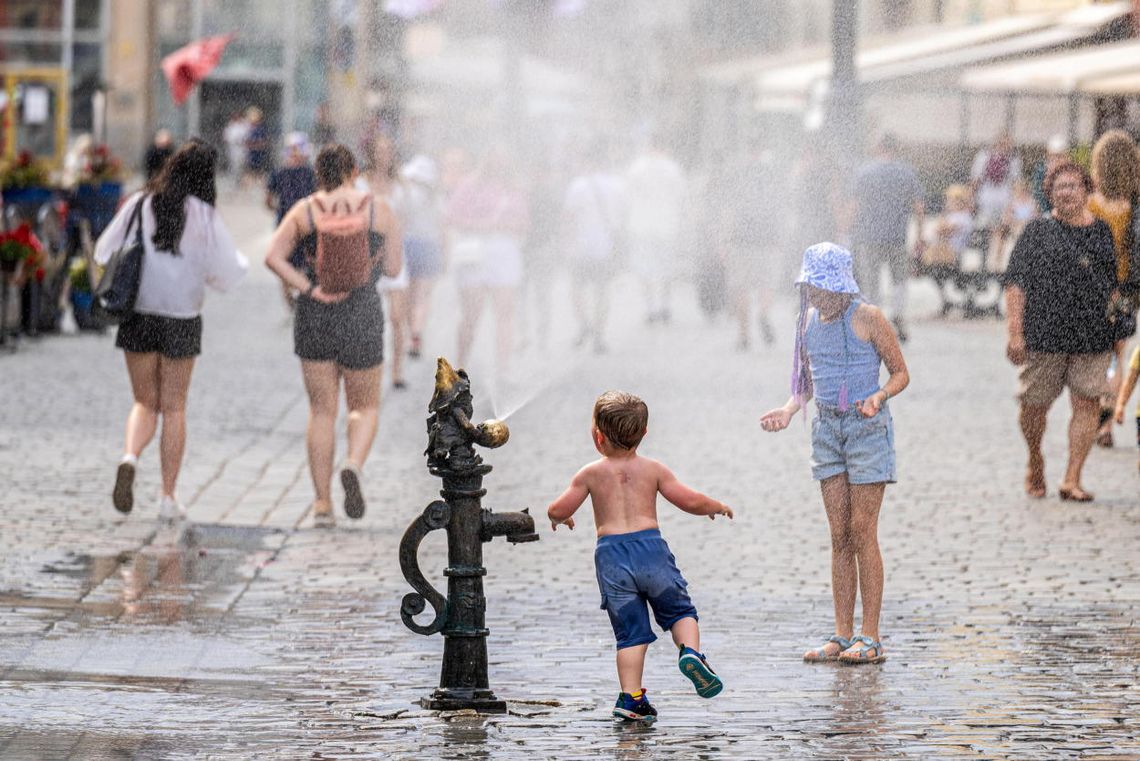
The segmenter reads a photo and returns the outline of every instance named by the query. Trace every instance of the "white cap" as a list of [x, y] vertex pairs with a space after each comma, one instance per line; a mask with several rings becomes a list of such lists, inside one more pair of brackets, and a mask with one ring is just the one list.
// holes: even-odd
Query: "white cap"
[[400, 174], [404, 179], [421, 183], [430, 186], [435, 184], [438, 179], [438, 172], [434, 161], [426, 155], [417, 154], [401, 168]]
[[1069, 142], [1067, 138], [1060, 134], [1056, 134], [1050, 137], [1046, 145], [1047, 152], [1051, 154], [1060, 154], [1067, 153], [1070, 148]]

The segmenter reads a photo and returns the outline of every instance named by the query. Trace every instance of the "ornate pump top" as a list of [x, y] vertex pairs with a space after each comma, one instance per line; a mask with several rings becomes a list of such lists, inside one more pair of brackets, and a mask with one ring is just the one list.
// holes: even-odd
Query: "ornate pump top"
[[437, 361], [435, 390], [429, 405], [427, 454], [429, 469], [464, 470], [481, 465], [481, 459], [474, 451], [473, 443], [489, 448], [495, 448], [507, 443], [510, 431], [504, 422], [492, 419], [475, 426], [471, 421], [473, 402], [469, 379], [463, 368], [457, 371], [441, 356]]

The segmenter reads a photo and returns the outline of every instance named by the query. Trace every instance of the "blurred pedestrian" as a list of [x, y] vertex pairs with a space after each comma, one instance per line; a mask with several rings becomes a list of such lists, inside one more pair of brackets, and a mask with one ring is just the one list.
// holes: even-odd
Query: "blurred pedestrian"
[[318, 150], [325, 145], [335, 142], [336, 138], [336, 129], [331, 116], [328, 102], [323, 101], [317, 106], [312, 133], [313, 141]]
[[[1088, 199], [1088, 208], [1095, 217], [1105, 222], [1112, 232], [1116, 262], [1116, 280], [1119, 288], [1126, 288], [1129, 280], [1134, 244], [1132, 233], [1140, 190], [1140, 162], [1135, 141], [1123, 130], [1111, 130], [1102, 135], [1094, 145], [1092, 153], [1092, 176], [1095, 190]], [[1113, 447], [1112, 417], [1123, 371], [1127, 336], [1116, 336], [1113, 367], [1109, 370], [1109, 385], [1101, 401], [1100, 424], [1096, 443], [1103, 447]], [[1125, 298], [1119, 292], [1112, 297], [1115, 303]], [[1134, 307], [1130, 301], [1121, 308], [1134, 311]]]
[[975, 156], [971, 169], [971, 185], [975, 204], [976, 224], [989, 231], [990, 242], [987, 248], [987, 256], [991, 258], [1001, 249], [1008, 231], [1003, 222], [1012, 199], [1014, 182], [1022, 176], [1022, 162], [1008, 132], [1002, 132], [992, 145], [981, 149]]
[[623, 242], [622, 227], [626, 209], [625, 187], [622, 178], [613, 170], [608, 146], [599, 140], [582, 155], [580, 172], [569, 184], [563, 204], [563, 228], [566, 232], [568, 244], [568, 258], [572, 280], [572, 293], [579, 329], [576, 346], [591, 344], [594, 352], [600, 354], [607, 350], [604, 335], [609, 305], [609, 288], [617, 267], [618, 251]]
[[1045, 187], [1053, 209], [1050, 215], [1029, 222], [1015, 245], [1004, 278], [1008, 333], [1007, 358], [1019, 368], [1020, 425], [1029, 453], [1024, 489], [1031, 498], [1044, 498], [1047, 492], [1042, 445], [1048, 409], [1067, 385], [1073, 412], [1069, 427], [1069, 459], [1058, 493], [1063, 500], [1092, 501], [1093, 497], [1081, 484], [1082, 468], [1097, 434], [1100, 399], [1106, 388], [1106, 374], [1112, 359], [1113, 340], [1107, 315], [1111, 295], [1116, 288], [1116, 261], [1111, 229], [1088, 210], [1087, 205], [1093, 182], [1086, 171], [1072, 162], [1059, 163], [1046, 178]]
[[227, 167], [233, 186], [237, 188], [240, 184], [246, 169], [246, 142], [249, 134], [250, 126], [243, 113], [239, 111], [232, 114], [223, 131], [223, 141], [226, 147]]
[[489, 149], [477, 169], [456, 187], [447, 208], [447, 219], [452, 229], [451, 256], [459, 289], [461, 315], [458, 328], [458, 356], [460, 365], [465, 365], [469, 358], [479, 320], [487, 301], [491, 300], [496, 327], [496, 371], [499, 378], [510, 379], [515, 304], [523, 273], [521, 241], [528, 227], [528, 204], [506, 146], [498, 144]]
[[155, 134], [151, 144], [145, 153], [143, 163], [147, 183], [151, 182], [160, 174], [166, 163], [174, 154], [175, 150], [171, 133], [166, 129], [159, 129]]
[[1061, 162], [1070, 160], [1070, 148], [1068, 140], [1065, 136], [1058, 134], [1050, 137], [1046, 144], [1046, 155], [1035, 164], [1032, 171], [1031, 184], [1032, 191], [1041, 213], [1048, 214], [1052, 209], [1044, 190], [1044, 180], [1048, 173]]
[[[316, 526], [334, 525], [331, 492], [340, 386], [342, 378], [348, 410], [347, 456], [339, 476], [345, 492], [344, 511], [349, 518], [360, 519], [366, 509], [361, 486], [361, 472], [377, 432], [383, 355], [383, 307], [376, 285], [381, 273], [395, 277], [402, 267], [402, 248], [399, 225], [386, 202], [353, 186], [357, 167], [350, 151], [341, 144], [322, 147], [315, 161], [319, 190], [290, 209], [270, 241], [265, 263], [288, 286], [299, 292], [294, 327], [294, 352], [299, 357], [310, 408], [307, 442], [310, 471], [316, 494], [312, 509]], [[293, 267], [288, 258], [298, 244], [305, 250], [304, 267]]]
[[[1114, 417], [1116, 424], [1124, 424], [1125, 408], [1129, 399], [1135, 390], [1140, 379], [1140, 344], [1133, 349], [1127, 368], [1127, 374], [1120, 386], [1115, 405]], [[1137, 443], [1140, 447], [1140, 403], [1135, 410], [1137, 438]]]
[[94, 259], [105, 266], [114, 252], [138, 235], [145, 249], [137, 298], [131, 315], [119, 325], [115, 345], [124, 350], [134, 401], [127, 420], [124, 450], [112, 495], [115, 509], [127, 514], [134, 506], [133, 485], [139, 457], [155, 435], [161, 417], [160, 457], [162, 482], [158, 517], [170, 523], [185, 518], [185, 510], [176, 498], [176, 486], [185, 447], [187, 396], [195, 358], [201, 351], [202, 323], [201, 315], [206, 285], [225, 292], [243, 277], [248, 267], [247, 259], [238, 251], [216, 207], [216, 151], [201, 141], [191, 140], [176, 151], [145, 190], [129, 197], [96, 243]]
[[945, 286], [959, 270], [962, 259], [974, 229], [974, 222], [971, 207], [971, 195], [968, 185], [956, 184], [948, 187], [944, 192], [943, 212], [936, 221], [934, 242], [923, 250], [920, 260], [920, 272], [931, 277], [938, 287], [942, 303], [941, 312], [945, 317], [952, 307]]
[[880, 270], [884, 264], [888, 267], [892, 283], [890, 315], [900, 341], [906, 342], [908, 336], [905, 326], [907, 287], [914, 259], [907, 251], [908, 225], [913, 214], [919, 233], [916, 256], [921, 254], [925, 207], [923, 189], [913, 167], [898, 157], [899, 144], [895, 136], [888, 133], [882, 137], [877, 145], [874, 157], [857, 171], [851, 192], [854, 205], [854, 225], [852, 235], [856, 265], [863, 294], [871, 304], [880, 304]]
[[[520, 299], [525, 325], [533, 328], [533, 338], [540, 351], [545, 352], [548, 347], [552, 315], [552, 291], [555, 272], [566, 259], [562, 246], [563, 238], [560, 234], [567, 181], [563, 158], [560, 154], [548, 149], [540, 152], [530, 178], [528, 198], [529, 213], [524, 255], [524, 275]], [[519, 342], [524, 347], [532, 337], [525, 330]]]
[[438, 171], [434, 162], [427, 156], [421, 154], [415, 156], [400, 169], [400, 176], [404, 184], [403, 211], [403, 233], [405, 262], [409, 280], [406, 311], [410, 336], [409, 357], [420, 358], [422, 351], [422, 338], [430, 308], [433, 286], [444, 270], [443, 245], [443, 206], [438, 190]]
[[625, 176], [627, 199], [627, 237], [631, 270], [640, 278], [644, 291], [648, 322], [668, 323], [671, 318], [670, 288], [678, 267], [681, 237], [689, 188], [685, 174], [678, 162], [667, 153], [659, 137], [655, 136], [630, 166]]
[[246, 170], [250, 181], [258, 185], [263, 181], [271, 167], [271, 144], [268, 130], [262, 111], [256, 107], [250, 107], [245, 114], [249, 127], [245, 142]]
[[[831, 537], [832, 559], [831, 570], [835, 633], [820, 645], [803, 653], [808, 662], [837, 661], [854, 664], [877, 663], [886, 659], [878, 631], [883, 589], [883, 565], [877, 537], [878, 520], [886, 485], [896, 481], [893, 421], [887, 402], [909, 386], [909, 373], [896, 336], [880, 309], [861, 300], [853, 274], [851, 254], [835, 244], [821, 243], [806, 249], [797, 282], [801, 292], [793, 371], [792, 395], [784, 406], [762, 415], [761, 428], [772, 433], [787, 428], [795, 414], [814, 398], [817, 408], [811, 436], [813, 478], [819, 481]], [[854, 611], [857, 589], [863, 603], [861, 633], [854, 637]], [[880, 386], [880, 368], [885, 366], [890, 375]]]
[[[394, 141], [384, 132], [377, 132], [365, 140], [365, 157], [366, 168], [357, 181], [358, 189], [369, 190], [388, 205], [402, 230], [406, 222], [405, 193], [405, 184], [398, 174], [397, 154]], [[408, 344], [409, 321], [408, 290], [410, 281], [409, 269], [406, 265], [395, 277], [381, 277], [378, 288], [387, 301], [388, 321], [392, 334], [391, 375], [393, 388], [400, 390], [406, 388], [403, 371], [404, 357]]]
[[275, 212], [276, 218], [275, 226], [279, 225], [293, 205], [315, 192], [317, 188], [316, 175], [309, 161], [309, 146], [306, 134], [299, 132], [292, 132], [286, 138], [284, 162], [282, 166], [271, 173], [267, 186], [266, 207]]
[[754, 143], [745, 154], [725, 169], [722, 177], [712, 179], [722, 222], [719, 226], [725, 239], [724, 250], [725, 278], [732, 310], [737, 324], [737, 350], [747, 350], [750, 343], [751, 305], [754, 294], [757, 300], [759, 332], [765, 345], [771, 345], [775, 339], [770, 317], [774, 286], [783, 268], [780, 255], [786, 206], [777, 186], [777, 171], [770, 153], [764, 151], [761, 145]]

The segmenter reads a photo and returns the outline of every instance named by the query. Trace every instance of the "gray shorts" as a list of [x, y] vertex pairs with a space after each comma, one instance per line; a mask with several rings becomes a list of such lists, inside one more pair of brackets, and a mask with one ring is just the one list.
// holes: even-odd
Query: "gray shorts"
[[812, 456], [811, 461], [813, 478], [820, 481], [846, 472], [850, 484], [896, 483], [896, 476], [893, 423], [889, 409], [885, 405], [875, 417], [865, 418], [853, 405], [844, 413], [833, 407], [817, 405], [817, 413], [812, 423]]

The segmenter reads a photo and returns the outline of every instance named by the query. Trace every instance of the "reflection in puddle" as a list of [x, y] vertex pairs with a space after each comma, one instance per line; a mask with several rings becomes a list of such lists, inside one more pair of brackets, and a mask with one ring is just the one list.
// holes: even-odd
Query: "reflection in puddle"
[[156, 542], [137, 551], [98, 556], [70, 552], [60, 560], [43, 565], [41, 573], [79, 580], [80, 600], [5, 594], [3, 601], [16, 607], [41, 608], [75, 607], [84, 616], [118, 618], [130, 621], [168, 624], [197, 617], [211, 617], [225, 614], [242, 588], [274, 552], [266, 542], [283, 534], [282, 530], [251, 527], [188, 524], [176, 535], [171, 535], [165, 543]]

